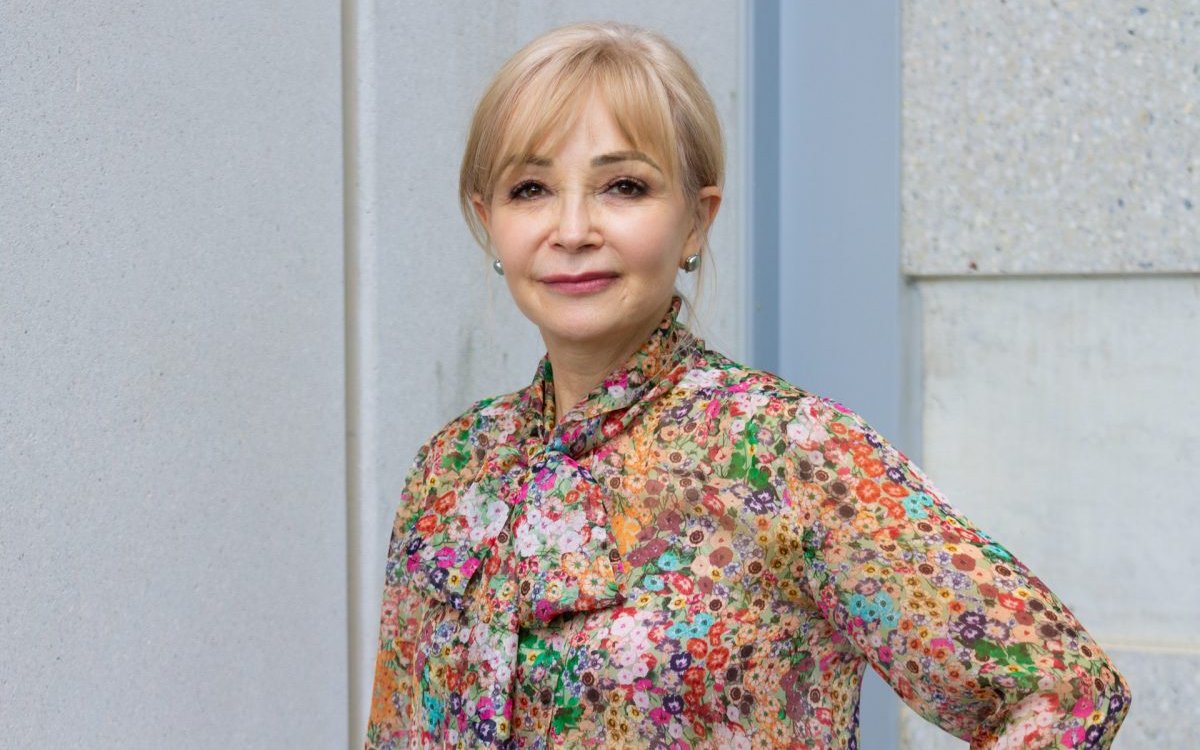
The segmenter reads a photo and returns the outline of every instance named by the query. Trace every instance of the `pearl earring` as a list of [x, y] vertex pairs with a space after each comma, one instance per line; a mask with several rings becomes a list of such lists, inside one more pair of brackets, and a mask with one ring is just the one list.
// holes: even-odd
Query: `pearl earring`
[[684, 271], [690, 273], [696, 271], [699, 266], [701, 257], [700, 254], [696, 253], [689, 256], [685, 259], [683, 267]]
[[494, 259], [492, 266], [497, 275], [504, 276], [504, 271], [502, 265], [499, 259]]

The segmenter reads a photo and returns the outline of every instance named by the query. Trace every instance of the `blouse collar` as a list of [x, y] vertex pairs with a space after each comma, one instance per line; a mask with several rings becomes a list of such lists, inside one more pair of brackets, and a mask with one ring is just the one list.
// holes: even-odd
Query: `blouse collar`
[[[486, 443], [494, 447], [471, 477], [464, 472], [424, 513], [418, 513], [397, 551], [411, 582], [460, 612], [474, 604], [483, 626], [470, 625], [471, 650], [481, 658], [468, 660], [457, 699], [475, 735], [487, 745], [511, 747], [511, 738], [501, 736], [491, 718], [496, 711], [511, 720], [520, 627], [549, 622], [560, 615], [619, 606], [627, 598], [624, 580], [630, 569], [619, 553], [611, 525], [605, 487], [592, 475], [582, 457], [626, 429], [693, 366], [694, 354], [704, 347], [677, 320], [681, 299], [676, 295], [662, 321], [640, 349], [554, 425], [553, 376], [547, 357], [541, 360], [533, 383], [506, 407], [500, 407]], [[441, 659], [436, 649], [421, 659]]]
[[548, 355], [544, 355], [538, 365], [533, 382], [525, 391], [519, 407], [531, 427], [529, 436], [547, 448], [577, 456], [583, 454], [614, 433], [613, 426], [604, 429], [606, 418], [624, 410], [631, 413], [621, 426], [625, 427], [642, 408], [676, 382], [682, 373], [679, 368], [704, 345], [678, 319], [683, 299], [678, 295], [673, 295], [667, 312], [642, 346], [567, 412], [561, 423], [556, 424], [553, 372]]

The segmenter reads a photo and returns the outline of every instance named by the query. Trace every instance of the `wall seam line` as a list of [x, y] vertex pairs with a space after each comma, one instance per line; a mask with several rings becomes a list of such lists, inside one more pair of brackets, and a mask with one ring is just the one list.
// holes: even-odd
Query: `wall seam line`
[[365, 551], [373, 548], [374, 519], [370, 511], [373, 497], [377, 431], [374, 424], [375, 386], [375, 254], [373, 148], [374, 144], [373, 59], [369, 31], [373, 26], [373, 9], [369, 0], [341, 0], [342, 123], [343, 127], [343, 238], [345, 362], [346, 556], [346, 651], [347, 746], [352, 750], [361, 746], [366, 723], [366, 696], [361, 695], [369, 637], [364, 640], [372, 600], [364, 587], [373, 577]]
[[946, 272], [926, 272], [916, 273], [904, 270], [905, 277], [920, 282], [955, 281], [976, 280], [980, 281], [1031, 280], [1062, 281], [1132, 279], [1152, 279], [1193, 278], [1200, 277], [1200, 271], [1185, 269], [1178, 270], [1146, 271], [1122, 270], [1094, 271], [1056, 271], [1050, 270], [1034, 271], [958, 273]]

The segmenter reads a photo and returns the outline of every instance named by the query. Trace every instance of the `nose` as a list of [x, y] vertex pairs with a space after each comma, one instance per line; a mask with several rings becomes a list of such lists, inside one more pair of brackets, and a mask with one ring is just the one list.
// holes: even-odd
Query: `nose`
[[559, 202], [557, 222], [552, 233], [551, 244], [556, 248], [570, 252], [576, 252], [600, 246], [601, 240], [592, 209], [585, 194], [576, 192], [563, 195]]

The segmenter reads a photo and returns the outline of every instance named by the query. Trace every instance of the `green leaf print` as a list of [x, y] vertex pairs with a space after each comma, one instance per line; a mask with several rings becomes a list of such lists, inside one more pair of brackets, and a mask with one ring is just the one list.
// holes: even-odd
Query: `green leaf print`
[[582, 707], [578, 704], [578, 700], [574, 699], [571, 705], [566, 706], [557, 710], [552, 721], [553, 728], [555, 733], [560, 734], [569, 727], [573, 727], [581, 717], [583, 712]]
[[446, 469], [451, 469], [455, 471], [461, 471], [467, 464], [470, 456], [469, 441], [470, 429], [462, 429], [455, 437], [453, 449], [446, 452], [443, 456], [441, 463], [441, 468]]

